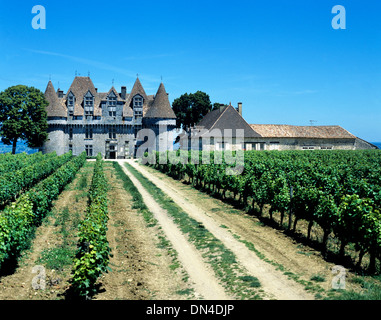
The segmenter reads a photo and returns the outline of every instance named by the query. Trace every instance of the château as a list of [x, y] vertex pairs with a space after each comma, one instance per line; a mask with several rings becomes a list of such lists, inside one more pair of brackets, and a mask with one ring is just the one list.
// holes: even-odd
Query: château
[[65, 94], [62, 89], [55, 90], [51, 81], [49, 80], [45, 93], [46, 100], [50, 103], [47, 108], [48, 132], [48, 139], [45, 143], [42, 152], [47, 153], [55, 151], [59, 155], [71, 151], [75, 156], [86, 150], [87, 156], [95, 156], [100, 152], [105, 159], [122, 159], [136, 157], [140, 147], [149, 140], [151, 150], [163, 151], [168, 150], [173, 150], [173, 139], [172, 132], [176, 125], [176, 116], [172, 109], [164, 84], [161, 82], [155, 95], [147, 95], [138, 76], [129, 94], [126, 86], [122, 86], [119, 92], [112, 86], [108, 92], [99, 92], [89, 77], [76, 76]]

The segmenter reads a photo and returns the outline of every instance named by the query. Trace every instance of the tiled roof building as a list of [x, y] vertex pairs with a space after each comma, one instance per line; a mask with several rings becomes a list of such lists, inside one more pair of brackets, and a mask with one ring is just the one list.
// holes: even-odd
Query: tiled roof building
[[163, 83], [161, 83], [156, 95], [147, 95], [138, 77], [129, 94], [127, 88], [123, 86], [120, 93], [112, 86], [108, 92], [99, 92], [89, 77], [82, 77], [76, 76], [66, 94], [59, 88], [56, 92], [50, 80], [45, 91], [45, 98], [49, 103], [47, 110], [49, 133], [48, 141], [44, 144], [43, 151], [48, 152], [56, 151], [58, 155], [72, 150], [74, 155], [78, 155], [85, 150], [89, 156], [95, 156], [100, 152], [106, 158], [123, 158], [136, 156], [139, 149], [147, 140], [146, 135], [139, 136], [139, 130], [144, 129], [151, 129], [155, 137], [154, 141], [150, 140], [146, 148], [161, 151], [173, 149], [172, 131], [176, 124], [176, 117], [172, 109]]
[[239, 149], [250, 150], [315, 150], [320, 149], [324, 150], [339, 149], [351, 150], [360, 149], [378, 149], [374, 145], [357, 137], [338, 125], [328, 126], [302, 126], [267, 124], [253, 124], [249, 125], [242, 116], [242, 103], [239, 103], [237, 109], [230, 105], [221, 107], [206, 114], [202, 120], [188, 132], [184, 133], [180, 136], [180, 143], [182, 148], [205, 150], [235, 150]]

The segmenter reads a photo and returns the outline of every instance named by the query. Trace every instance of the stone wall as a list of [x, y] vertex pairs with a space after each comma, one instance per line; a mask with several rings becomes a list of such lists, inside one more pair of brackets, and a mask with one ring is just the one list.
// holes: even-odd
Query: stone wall
[[92, 153], [94, 157], [100, 152], [105, 159], [105, 157], [109, 158], [110, 156], [109, 152], [115, 152], [115, 158], [124, 158], [126, 155], [126, 145], [128, 145], [128, 149], [127, 154], [133, 153], [134, 135], [132, 128], [130, 126], [126, 127], [115, 126], [115, 137], [109, 135], [109, 126], [87, 126], [87, 128], [92, 129], [92, 138], [86, 138], [86, 126], [73, 126], [73, 139], [69, 140], [69, 133], [67, 132], [65, 136], [65, 145], [68, 152], [70, 143], [73, 149], [73, 154], [77, 155], [86, 150], [86, 146], [92, 146]]
[[[110, 119], [71, 119], [64, 123], [61, 121], [57, 124], [57, 120], [49, 121], [49, 139], [44, 145], [43, 152], [47, 153], [54, 151], [60, 154], [65, 153], [72, 149], [73, 155], [78, 155], [90, 147], [91, 145], [92, 155], [95, 156], [100, 152], [104, 158], [124, 158], [135, 157], [137, 146], [143, 141], [137, 141], [136, 136], [137, 132], [143, 126], [138, 126], [132, 121], [117, 121]], [[173, 150], [173, 136], [172, 131], [176, 124], [176, 120], [160, 119], [154, 119], [145, 124], [146, 129], [151, 129], [154, 135], [153, 147], [160, 151], [169, 150]], [[115, 132], [115, 134], [110, 135], [110, 132]], [[86, 138], [86, 131], [89, 133]], [[92, 130], [92, 135], [88, 130]]]
[[50, 153], [56, 151], [57, 155], [61, 155], [68, 151], [65, 150], [65, 136], [64, 132], [63, 127], [59, 126], [54, 126], [56, 127], [52, 127], [48, 128], [48, 139], [44, 144], [42, 149], [43, 153]]

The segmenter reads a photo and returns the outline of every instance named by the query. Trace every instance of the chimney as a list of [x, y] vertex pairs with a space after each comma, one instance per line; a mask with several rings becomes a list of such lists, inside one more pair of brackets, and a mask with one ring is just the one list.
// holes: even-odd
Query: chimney
[[95, 92], [98, 92], [98, 88], [95, 88]]
[[126, 86], [122, 86], [121, 89], [121, 99], [125, 100], [126, 98], [126, 93], [127, 89]]
[[242, 117], [242, 102], [238, 102], [238, 106], [237, 110]]
[[63, 94], [64, 96], [63, 91], [63, 90], [58, 89], [57, 92], [58, 98], [63, 98]]

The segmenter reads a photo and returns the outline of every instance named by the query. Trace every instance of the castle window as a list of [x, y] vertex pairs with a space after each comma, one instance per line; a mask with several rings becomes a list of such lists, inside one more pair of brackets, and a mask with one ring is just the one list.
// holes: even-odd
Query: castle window
[[85, 116], [93, 116], [94, 110], [94, 98], [90, 91], [88, 91], [84, 98], [84, 104]]
[[73, 128], [69, 128], [69, 140], [72, 140], [73, 138]]
[[93, 139], [93, 129], [91, 128], [86, 128], [85, 133], [85, 139]]
[[85, 145], [85, 148], [86, 154], [89, 158], [89, 156], [93, 156], [93, 146], [91, 145]]
[[109, 96], [108, 99], [108, 103], [109, 107], [116, 106], [116, 97], [114, 96]]
[[142, 108], [143, 106], [143, 98], [140, 96], [138, 95], [134, 97], [133, 107], [136, 108], [134, 107]]
[[114, 117], [116, 117], [116, 112], [117, 98], [113, 91], [112, 91], [108, 97], [108, 102], [107, 100], [109, 116]]
[[143, 97], [139, 96], [141, 95], [136, 95], [133, 99], [133, 105], [134, 117], [135, 119], [140, 118], [143, 116]]
[[116, 139], [116, 129], [113, 127], [111, 127], [109, 133], [109, 139]]
[[134, 116], [135, 118], [142, 117], [143, 113], [142, 110], [134, 110]]
[[75, 98], [73, 93], [71, 91], [68, 95], [67, 102], [68, 114], [69, 116], [73, 116], [74, 114], [74, 110]]

